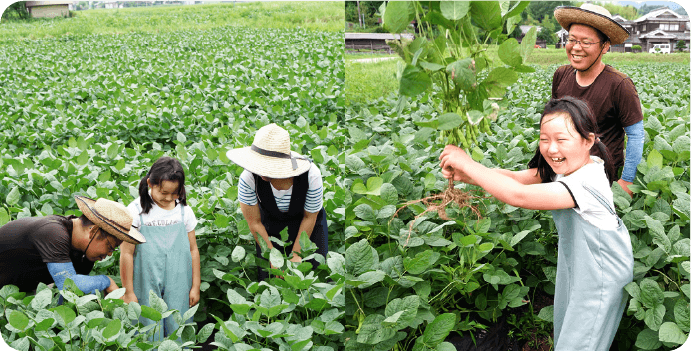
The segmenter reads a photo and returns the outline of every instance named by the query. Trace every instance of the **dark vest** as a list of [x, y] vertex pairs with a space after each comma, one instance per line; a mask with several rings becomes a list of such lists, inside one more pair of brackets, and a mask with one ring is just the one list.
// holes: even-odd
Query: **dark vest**
[[301, 220], [304, 215], [304, 207], [306, 199], [306, 195], [309, 187], [308, 172], [307, 172], [293, 178], [292, 193], [288, 212], [281, 212], [278, 208], [272, 191], [270, 182], [264, 181], [259, 175], [254, 175], [255, 185], [260, 211], [271, 219], [277, 221], [285, 222], [297, 220]]

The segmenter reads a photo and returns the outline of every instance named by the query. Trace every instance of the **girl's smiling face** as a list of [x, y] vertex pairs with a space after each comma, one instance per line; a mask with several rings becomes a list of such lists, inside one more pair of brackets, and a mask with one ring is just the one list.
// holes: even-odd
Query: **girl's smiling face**
[[179, 197], [179, 182], [177, 181], [163, 180], [160, 185], [154, 185], [147, 179], [148, 186], [151, 190], [151, 196], [154, 202], [160, 207], [166, 210], [170, 210], [174, 208], [176, 204], [175, 202]]
[[591, 133], [588, 139], [583, 138], [574, 128], [569, 115], [561, 112], [543, 116], [540, 132], [540, 140], [539, 142], [540, 152], [555, 173], [560, 174], [569, 175], [579, 169], [586, 164], [590, 162], [590, 150], [594, 143], [595, 136]]

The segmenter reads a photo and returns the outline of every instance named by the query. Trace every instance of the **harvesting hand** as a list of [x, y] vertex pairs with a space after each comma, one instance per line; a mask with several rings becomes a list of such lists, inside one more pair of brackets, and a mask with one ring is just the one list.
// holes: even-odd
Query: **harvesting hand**
[[132, 292], [126, 292], [121, 298], [125, 303], [136, 302], [138, 303], [138, 299], [134, 293]]
[[633, 197], [633, 193], [628, 187], [628, 186], [634, 184], [631, 182], [629, 182], [622, 179], [618, 179], [617, 182], [622, 188], [622, 189], [628, 193], [630, 197]]
[[467, 154], [464, 150], [454, 145], [447, 145], [439, 157], [441, 161], [440, 166], [442, 169], [442, 173], [445, 178], [449, 179], [453, 176], [453, 180], [462, 180], [467, 177], [463, 171], [463, 165], [474, 162]]
[[299, 263], [303, 260], [302, 259], [297, 253], [293, 252], [293, 255], [291, 259], [289, 260], [292, 262]]
[[111, 277], [108, 277], [110, 281], [110, 283], [109, 287], [105, 289], [105, 292], [106, 294], [118, 289], [119, 288], [118, 286]]

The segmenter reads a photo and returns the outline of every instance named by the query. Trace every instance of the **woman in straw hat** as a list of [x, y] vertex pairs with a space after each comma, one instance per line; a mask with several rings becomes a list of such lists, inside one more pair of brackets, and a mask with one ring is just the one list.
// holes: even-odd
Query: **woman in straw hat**
[[[306, 235], [318, 246], [317, 253], [326, 257], [328, 250], [328, 231], [325, 211], [322, 206], [323, 198], [323, 185], [320, 169], [307, 158], [291, 151], [289, 133], [274, 123], [259, 129], [256, 133], [253, 144], [249, 147], [234, 149], [227, 152], [227, 157], [233, 162], [245, 169], [240, 177], [238, 189], [241, 210], [256, 241], [257, 256], [262, 257], [258, 240], [263, 240], [269, 248], [277, 248], [285, 254], [292, 250], [291, 262], [300, 262], [301, 258], [297, 253], [302, 252], [299, 240], [301, 235]], [[288, 227], [288, 242], [294, 242], [290, 250], [271, 241], [270, 237], [280, 238], [280, 231]], [[259, 267], [259, 281], [264, 280], [268, 275]], [[314, 268], [317, 262], [310, 260]]]
[[[609, 174], [609, 178], [618, 182], [627, 193], [632, 194], [628, 187], [633, 181], [642, 156], [644, 135], [642, 109], [636, 89], [631, 79], [621, 72], [602, 62], [602, 55], [608, 51], [610, 45], [622, 44], [628, 37], [628, 31], [615, 21], [607, 10], [601, 6], [585, 3], [580, 7], [560, 6], [555, 9], [554, 16], [563, 28], [569, 32], [565, 48], [570, 64], [558, 68], [553, 76], [552, 95], [553, 99], [572, 96], [586, 102], [597, 119], [601, 140], [608, 148], [614, 163], [613, 174]], [[628, 137], [624, 159], [624, 134]], [[530, 163], [534, 165], [535, 159]]]
[[94, 200], [86, 197], [76, 195], [75, 200], [82, 213], [82, 217], [51, 215], [53, 216], [24, 218], [9, 222], [0, 228], [0, 286], [11, 284], [18, 286], [21, 291], [33, 291], [39, 282], [47, 283], [54, 282], [60, 290], [67, 278], [71, 279], [82, 292], [91, 293], [97, 290], [103, 290], [107, 293], [119, 288], [112, 279], [104, 275], [88, 276], [95, 261], [108, 257], [123, 241], [135, 244], [145, 242], [144, 238], [136, 229], [132, 228], [132, 218], [124, 205], [107, 199]]

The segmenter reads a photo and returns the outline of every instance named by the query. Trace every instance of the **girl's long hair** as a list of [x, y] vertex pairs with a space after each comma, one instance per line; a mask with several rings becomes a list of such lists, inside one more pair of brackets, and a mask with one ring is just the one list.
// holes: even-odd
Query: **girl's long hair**
[[153, 206], [153, 200], [149, 194], [147, 180], [153, 185], [161, 186], [163, 181], [171, 181], [178, 182], [178, 204], [186, 205], [185, 175], [181, 164], [177, 159], [170, 157], [164, 156], [155, 161], [148, 173], [141, 180], [139, 186], [140, 203], [142, 208], [142, 213], [147, 214]]
[[[606, 146], [599, 139], [598, 128], [596, 120], [587, 104], [585, 102], [570, 96], [566, 96], [559, 99], [552, 99], [546, 104], [540, 120], [541, 126], [544, 116], [561, 112], [567, 114], [573, 127], [583, 139], [587, 139], [592, 132], [595, 136], [595, 144], [599, 150], [603, 160], [608, 180], [611, 186], [613, 179], [610, 179], [610, 174], [614, 174], [614, 166]], [[551, 167], [541, 154], [539, 143], [535, 154], [528, 164], [528, 168], [537, 168], [538, 173], [543, 183], [551, 182], [556, 175]], [[591, 154], [595, 151], [591, 148]]]

